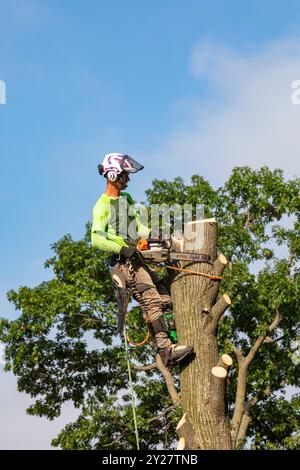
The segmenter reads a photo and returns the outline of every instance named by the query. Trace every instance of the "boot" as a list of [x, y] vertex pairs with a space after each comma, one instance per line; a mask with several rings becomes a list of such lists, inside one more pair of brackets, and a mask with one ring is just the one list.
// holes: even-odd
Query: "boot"
[[168, 334], [168, 330], [162, 317], [159, 318], [151, 322], [150, 326], [150, 330], [154, 338], [155, 344], [158, 348], [158, 352], [165, 366], [166, 366], [170, 363], [171, 364], [178, 363], [194, 350], [191, 346], [184, 345], [172, 344]]
[[193, 348], [192, 346], [184, 345], [172, 344], [171, 346], [167, 348], [163, 348], [159, 349], [159, 353], [165, 366], [170, 365], [178, 364], [180, 362], [186, 357], [193, 352]]

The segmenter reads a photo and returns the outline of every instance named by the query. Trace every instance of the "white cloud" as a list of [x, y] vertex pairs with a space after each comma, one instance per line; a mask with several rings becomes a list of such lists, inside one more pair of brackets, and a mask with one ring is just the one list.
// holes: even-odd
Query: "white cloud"
[[272, 168], [279, 167], [285, 170], [287, 176], [299, 175], [300, 163], [299, 127], [300, 123], [300, 106], [292, 103], [292, 82], [300, 78], [300, 39], [276, 41], [262, 50], [243, 55], [221, 44], [205, 39], [197, 44], [192, 52], [190, 67], [192, 75], [202, 84], [208, 86], [213, 91], [210, 102], [198, 100], [198, 108], [195, 112], [195, 104], [191, 104], [186, 126], [182, 125], [167, 136], [164, 143], [152, 157], [153, 166], [162, 167], [161, 176], [165, 175], [169, 178], [179, 174], [186, 176], [197, 173], [201, 174], [215, 184], [222, 184], [234, 166], [248, 165], [255, 169], [265, 164]]

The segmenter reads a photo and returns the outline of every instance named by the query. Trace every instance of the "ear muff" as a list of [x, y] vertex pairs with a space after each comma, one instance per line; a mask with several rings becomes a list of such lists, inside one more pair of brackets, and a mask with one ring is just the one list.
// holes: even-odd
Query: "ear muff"
[[110, 170], [106, 173], [105, 177], [106, 176], [109, 181], [114, 182], [118, 179], [118, 176], [116, 172], [112, 170]]

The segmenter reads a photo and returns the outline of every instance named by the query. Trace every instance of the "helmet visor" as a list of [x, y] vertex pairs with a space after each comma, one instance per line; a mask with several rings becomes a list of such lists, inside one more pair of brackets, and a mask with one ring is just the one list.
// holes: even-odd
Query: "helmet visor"
[[124, 155], [120, 164], [120, 166], [122, 170], [127, 172], [128, 173], [135, 173], [143, 169], [145, 167], [134, 160], [134, 159], [127, 155]]

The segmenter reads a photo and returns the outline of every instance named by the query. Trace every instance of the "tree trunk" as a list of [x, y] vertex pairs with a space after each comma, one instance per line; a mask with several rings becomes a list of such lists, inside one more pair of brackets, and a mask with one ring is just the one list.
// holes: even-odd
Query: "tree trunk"
[[[195, 357], [187, 366], [183, 365], [180, 375], [182, 410], [187, 413], [193, 430], [195, 434], [195, 442], [194, 447], [200, 449], [232, 449], [229, 422], [226, 416], [225, 403], [225, 395], [226, 373], [221, 377], [217, 377], [211, 373], [213, 367], [219, 364], [219, 356], [217, 347], [216, 332], [218, 321], [230, 303], [229, 297], [225, 295], [216, 302], [220, 280], [212, 280], [205, 276], [175, 271], [172, 275], [171, 290], [178, 335], [178, 343], [192, 345], [195, 352]], [[180, 263], [180, 267], [195, 271], [217, 276], [221, 275], [227, 262], [226, 258], [221, 254], [217, 260], [217, 223], [211, 219], [203, 222], [204, 246], [193, 251], [210, 254], [211, 263]]]

